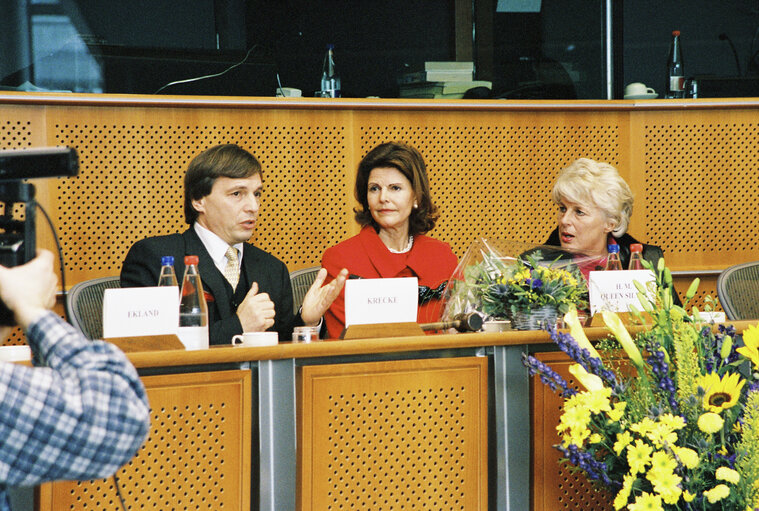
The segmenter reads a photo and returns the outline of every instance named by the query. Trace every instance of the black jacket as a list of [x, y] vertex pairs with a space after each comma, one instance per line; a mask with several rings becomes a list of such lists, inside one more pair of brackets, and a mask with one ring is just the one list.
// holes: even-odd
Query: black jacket
[[183, 233], [148, 238], [135, 243], [126, 256], [121, 273], [121, 287], [155, 286], [159, 277], [161, 256], [170, 255], [174, 257], [175, 272], [180, 282], [184, 273], [184, 255], [196, 255], [200, 258], [198, 268], [207, 297], [209, 312], [209, 344], [230, 344], [232, 336], [243, 333], [241, 324], [236, 314], [237, 307], [244, 297], [253, 281], [258, 283], [259, 293], [268, 293], [275, 306], [275, 324], [270, 330], [278, 331], [280, 341], [290, 341], [294, 326], [303, 325], [300, 315], [293, 315], [293, 300], [289, 274], [285, 265], [274, 256], [248, 243], [244, 243], [241, 274], [237, 292], [233, 292], [232, 288], [216, 267], [194, 229], [190, 228]]
[[[640, 242], [625, 232], [621, 237], [615, 239], [620, 248], [620, 258], [623, 268], [629, 267], [630, 253], [630, 245]], [[642, 257], [656, 268], [659, 259], [664, 257], [662, 251], [658, 246], [645, 244], [641, 243], [643, 247]], [[560, 240], [557, 227], [549, 236], [546, 245], [556, 246], [560, 246]], [[673, 302], [677, 305], [682, 305], [677, 292], [673, 286], [672, 290]]]

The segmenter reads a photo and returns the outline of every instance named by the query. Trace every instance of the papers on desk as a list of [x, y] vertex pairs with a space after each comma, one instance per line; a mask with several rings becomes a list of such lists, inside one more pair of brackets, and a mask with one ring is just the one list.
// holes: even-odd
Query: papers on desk
[[638, 291], [634, 284], [636, 280], [649, 290], [649, 299], [654, 300], [654, 289], [648, 283], [655, 283], [655, 276], [651, 270], [626, 270], [624, 271], [591, 271], [589, 275], [589, 298], [591, 315], [604, 310], [614, 312], [630, 312], [630, 304], [639, 310], [643, 307], [638, 299]]
[[415, 276], [407, 278], [361, 279], [348, 279], [345, 284], [345, 310], [346, 326], [360, 324], [401, 323], [416, 322], [418, 302], [418, 280]]
[[179, 287], [137, 287], [133, 288], [123, 288], [105, 289], [103, 303], [103, 338], [175, 334], [178, 330], [179, 318]]

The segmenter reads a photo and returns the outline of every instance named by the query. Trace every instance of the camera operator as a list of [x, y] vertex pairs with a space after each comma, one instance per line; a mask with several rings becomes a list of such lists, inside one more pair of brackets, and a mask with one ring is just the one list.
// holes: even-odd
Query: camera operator
[[[39, 251], [37, 257], [26, 264], [12, 268], [0, 267], [0, 298], [15, 315], [16, 322], [24, 329], [33, 354], [33, 367], [0, 361], [0, 511], [9, 509], [6, 486], [28, 486], [54, 480], [86, 480], [110, 476], [132, 457], [145, 439], [149, 430], [150, 412], [144, 388], [135, 370], [123, 353], [112, 345], [102, 341], [90, 341], [50, 310], [55, 301], [57, 278], [53, 271], [53, 255], [47, 251]], [[4, 339], [10, 329], [3, 328]]]

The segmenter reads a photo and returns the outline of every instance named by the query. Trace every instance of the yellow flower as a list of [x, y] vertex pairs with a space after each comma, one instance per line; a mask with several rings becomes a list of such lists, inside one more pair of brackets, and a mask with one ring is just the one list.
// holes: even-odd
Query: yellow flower
[[660, 423], [664, 424], [664, 425], [672, 430], [676, 430], [683, 429], [686, 424], [684, 418], [678, 415], [674, 415], [670, 413], [667, 413], [662, 415], [659, 419]]
[[759, 368], [759, 326], [755, 325], [751, 325], [743, 331], [743, 341], [745, 346], [737, 348], [736, 351], [751, 361], [758, 370]]
[[578, 314], [575, 306], [571, 305], [569, 310], [564, 316], [564, 323], [570, 327], [570, 334], [578, 345], [582, 348], [587, 349], [592, 357], [600, 359], [600, 356], [588, 339], [584, 331], [584, 327], [579, 321]]
[[652, 447], [640, 440], [636, 440], [635, 444], [627, 447], [627, 460], [631, 470], [631, 474], [635, 474], [645, 472], [645, 468], [650, 462], [651, 458], [650, 456], [653, 450]]
[[718, 413], [737, 404], [742, 389], [745, 384], [745, 380], [741, 379], [737, 373], [731, 373], [724, 375], [721, 379], [717, 373], [710, 373], [699, 378], [698, 383], [705, 391], [703, 406], [706, 410]]
[[737, 484], [740, 480], [740, 476], [738, 472], [734, 470], [727, 467], [719, 467], [716, 471], [715, 475], [716, 479], [725, 481], [729, 482], [733, 484]]
[[628, 511], [663, 511], [662, 500], [659, 495], [654, 495], [644, 492], [637, 497], [634, 503], [628, 506]]
[[686, 468], [691, 469], [696, 468], [699, 464], [699, 454], [694, 450], [688, 448], [673, 446], [673, 450], [675, 454], [680, 461]]
[[601, 390], [603, 387], [603, 383], [600, 377], [587, 372], [580, 364], [572, 364], [568, 369], [571, 374], [589, 391]]
[[617, 440], [614, 444], [613, 448], [618, 457], [624, 449], [632, 442], [633, 438], [631, 434], [627, 431], [617, 434]]
[[645, 417], [639, 422], [631, 425], [630, 429], [635, 432], [642, 436], [646, 436], [649, 432], [653, 431], [657, 424], [649, 417]]
[[585, 403], [588, 410], [593, 413], [607, 412], [611, 410], [611, 405], [609, 399], [612, 389], [603, 387], [599, 390], [585, 393], [586, 397]]
[[731, 490], [727, 486], [723, 484], [719, 484], [710, 490], [702, 492], [711, 505], [729, 496]]
[[641, 354], [637, 346], [619, 317], [615, 313], [603, 310], [602, 314], [605, 325], [615, 336], [622, 346], [628, 356], [638, 370], [639, 374], [645, 374], [645, 365]]
[[673, 457], [664, 451], [655, 451], [651, 458], [651, 468], [648, 473], [655, 476], [658, 474], [672, 473], [677, 466], [677, 463]]
[[709, 433], [714, 433], [718, 432], [722, 428], [724, 424], [724, 420], [717, 414], [712, 412], [706, 412], [700, 416], [697, 422], [698, 427], [702, 432]]
[[593, 433], [589, 438], [589, 442], [595, 444], [600, 443], [603, 439], [603, 438], [600, 434], [596, 433]]
[[607, 414], [610, 420], [614, 422], [618, 422], [622, 417], [624, 413], [626, 406], [626, 402], [618, 402], [614, 404], [612, 410]]
[[695, 498], [695, 494], [693, 494], [690, 492], [686, 490], [683, 493], [683, 498], [685, 502], [692, 502]]
[[632, 486], [636, 479], [633, 475], [629, 474], [624, 476], [623, 481], [622, 488], [615, 497], [613, 504], [616, 511], [623, 509], [626, 505], [629, 499], [630, 494], [632, 489]]

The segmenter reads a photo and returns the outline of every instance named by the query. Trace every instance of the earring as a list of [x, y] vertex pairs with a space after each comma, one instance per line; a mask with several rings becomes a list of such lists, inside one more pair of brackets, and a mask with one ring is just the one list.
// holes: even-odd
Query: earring
[[415, 202], [413, 207], [414, 209], [418, 209], [418, 204]]

